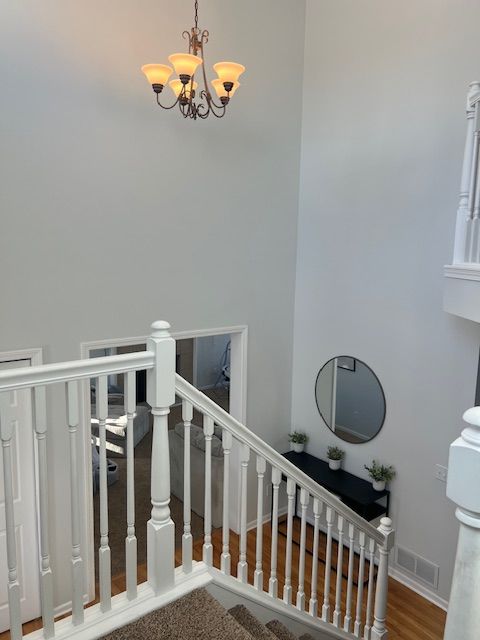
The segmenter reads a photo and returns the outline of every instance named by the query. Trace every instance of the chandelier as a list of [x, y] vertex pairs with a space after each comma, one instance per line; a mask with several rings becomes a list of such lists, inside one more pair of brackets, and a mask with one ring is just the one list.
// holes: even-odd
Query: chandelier
[[[204, 47], [209, 38], [209, 32], [198, 28], [198, 0], [195, 0], [195, 24], [190, 31], [183, 31], [183, 39], [188, 39], [189, 47], [189, 53], [176, 53], [169, 56], [169, 60], [173, 67], [162, 64], [146, 64], [141, 68], [156, 95], [157, 104], [164, 109], [172, 109], [178, 105], [180, 111], [184, 118], [205, 119], [211, 114], [219, 118], [224, 117], [228, 103], [240, 85], [238, 79], [245, 70], [243, 65], [232, 62], [219, 62], [212, 66], [218, 77], [210, 82], [219, 100], [220, 104], [213, 99], [209, 86], [205, 69]], [[176, 99], [171, 105], [161, 104], [160, 97], [167, 81]], [[168, 82], [174, 69], [178, 77]], [[203, 88], [197, 92], [199, 82], [203, 84]], [[194, 79], [197, 73], [198, 82]]]

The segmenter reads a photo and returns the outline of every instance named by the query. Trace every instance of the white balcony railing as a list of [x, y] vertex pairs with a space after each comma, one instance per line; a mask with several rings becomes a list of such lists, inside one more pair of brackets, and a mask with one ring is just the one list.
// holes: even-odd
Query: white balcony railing
[[459, 205], [457, 215], [455, 238], [454, 257], [453, 263], [458, 265], [467, 264], [480, 264], [480, 258], [480, 130], [480, 82], [476, 81], [470, 84], [469, 92], [467, 98], [467, 131], [462, 173]]

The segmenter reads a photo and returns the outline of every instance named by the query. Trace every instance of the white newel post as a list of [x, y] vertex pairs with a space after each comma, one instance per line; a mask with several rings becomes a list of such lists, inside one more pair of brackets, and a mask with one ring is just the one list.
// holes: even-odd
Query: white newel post
[[457, 505], [456, 516], [460, 523], [455, 565], [448, 610], [444, 640], [477, 640], [479, 636], [480, 622], [480, 494], [480, 407], [475, 407], [464, 412], [463, 419], [468, 425], [463, 431], [461, 435], [450, 447], [447, 488], [447, 496]]
[[174, 585], [174, 564], [175, 544], [174, 524], [170, 516], [170, 469], [168, 431], [168, 421], [169, 407], [175, 402], [175, 342], [169, 332], [170, 325], [162, 320], [152, 323], [152, 332], [147, 341], [147, 350], [155, 353], [155, 364], [153, 369], [147, 370], [147, 400], [151, 407], [154, 419], [153, 426], [151, 477], [151, 499], [152, 505], [151, 518], [147, 525], [147, 570], [148, 582], [157, 595], [168, 590]]
[[394, 543], [394, 531], [392, 527], [392, 519], [385, 517], [381, 519], [378, 530], [384, 534], [384, 541], [383, 545], [379, 545], [379, 561], [376, 584], [374, 611], [374, 621], [370, 635], [370, 640], [386, 640], [389, 636], [385, 625], [386, 621], [388, 586], [388, 569], [389, 555]]

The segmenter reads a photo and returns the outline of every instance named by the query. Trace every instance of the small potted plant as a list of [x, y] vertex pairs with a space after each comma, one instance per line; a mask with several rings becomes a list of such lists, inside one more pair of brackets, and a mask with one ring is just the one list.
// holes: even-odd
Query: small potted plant
[[334, 446], [329, 446], [327, 449], [327, 456], [329, 464], [329, 468], [332, 470], [340, 470], [342, 461], [345, 455], [344, 451], [338, 447]]
[[373, 460], [371, 466], [364, 465], [365, 469], [367, 470], [372, 481], [372, 485], [374, 490], [379, 491], [383, 491], [385, 488], [387, 483], [391, 481], [394, 477], [396, 472], [392, 466], [386, 466], [378, 463], [377, 461]]
[[289, 435], [289, 440], [292, 445], [293, 451], [297, 453], [303, 452], [305, 445], [308, 440], [308, 436], [304, 433], [295, 431]]

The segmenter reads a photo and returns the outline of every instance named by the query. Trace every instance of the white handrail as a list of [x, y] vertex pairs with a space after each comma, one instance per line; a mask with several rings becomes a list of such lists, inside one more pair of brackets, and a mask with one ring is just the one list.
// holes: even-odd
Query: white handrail
[[7, 370], [0, 372], [0, 392], [24, 388], [28, 388], [75, 380], [127, 372], [128, 371], [150, 369], [154, 368], [155, 354], [150, 351], [143, 351], [134, 353], [64, 362]]
[[192, 403], [200, 412], [211, 417], [216, 424], [229, 430], [232, 435], [266, 459], [269, 464], [280, 469], [285, 474], [306, 490], [315, 498], [319, 499], [330, 506], [350, 523], [356, 526], [381, 545], [384, 543], [384, 535], [372, 525], [328, 491], [319, 485], [244, 425], [234, 418], [204, 394], [194, 387], [177, 373], [175, 379], [176, 391], [178, 395]]

